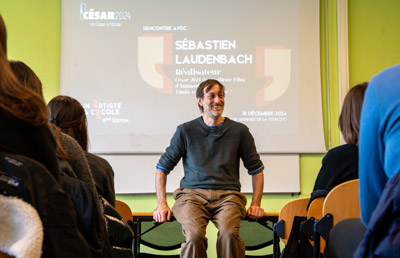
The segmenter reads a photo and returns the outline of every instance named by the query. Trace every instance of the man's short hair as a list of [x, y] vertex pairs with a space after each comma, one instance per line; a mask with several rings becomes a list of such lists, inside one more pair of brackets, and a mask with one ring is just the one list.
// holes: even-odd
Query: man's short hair
[[[198, 87], [196, 91], [196, 98], [199, 98], [204, 99], [204, 89], [206, 93], [216, 84], [219, 85], [220, 89], [223, 93], [224, 98], [225, 96], [225, 87], [218, 81], [214, 79], [210, 79], [203, 81]], [[204, 110], [202, 106], [198, 104], [199, 109], [203, 114]]]

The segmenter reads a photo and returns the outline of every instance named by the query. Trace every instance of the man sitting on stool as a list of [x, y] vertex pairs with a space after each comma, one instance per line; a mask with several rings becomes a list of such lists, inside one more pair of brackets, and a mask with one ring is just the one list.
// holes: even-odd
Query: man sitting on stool
[[217, 250], [218, 257], [232, 257], [239, 258], [245, 256], [245, 243], [239, 236], [240, 221], [246, 216], [246, 197], [240, 192], [239, 171], [240, 158], [252, 177], [253, 193], [252, 202], [247, 212], [247, 216], [251, 218], [261, 218], [264, 214], [264, 210], [260, 207], [263, 189], [263, 173], [264, 167], [256, 150], [254, 139], [246, 126], [222, 116], [224, 107], [225, 87], [216, 80], [206, 80], [198, 86], [196, 93], [199, 108], [203, 116], [178, 126], [169, 146], [161, 157], [156, 167], [156, 186], [158, 206], [153, 213], [154, 220], [161, 223], [171, 219], [171, 211], [166, 200], [166, 178], [169, 173], [183, 157], [184, 175], [180, 183], [180, 187], [174, 191], [174, 197], [176, 201], [172, 209], [174, 216], [181, 225], [187, 241], [182, 244], [181, 257], [207, 257], [207, 248], [206, 229], [210, 219], [218, 229]]

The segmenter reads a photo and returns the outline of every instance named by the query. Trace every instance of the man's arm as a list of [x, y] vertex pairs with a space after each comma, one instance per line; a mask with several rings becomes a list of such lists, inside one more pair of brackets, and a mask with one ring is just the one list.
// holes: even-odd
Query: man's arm
[[247, 216], [251, 218], [259, 218], [264, 216], [264, 210], [260, 207], [261, 203], [262, 196], [264, 183], [264, 179], [263, 172], [260, 172], [252, 176], [253, 196], [251, 204], [247, 212]]
[[162, 222], [169, 221], [171, 216], [171, 211], [168, 205], [166, 198], [166, 188], [167, 174], [157, 169], [156, 174], [156, 179], [155, 183], [156, 187], [157, 199], [158, 206], [157, 207], [153, 212], [153, 219], [157, 222]]

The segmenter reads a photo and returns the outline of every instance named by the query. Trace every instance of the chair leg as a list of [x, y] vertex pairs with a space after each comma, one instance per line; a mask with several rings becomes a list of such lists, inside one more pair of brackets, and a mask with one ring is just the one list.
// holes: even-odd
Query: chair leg
[[313, 258], [319, 258], [320, 254], [320, 234], [314, 230], [314, 234], [313, 235], [314, 239], [313, 254]]
[[301, 243], [302, 241], [301, 249], [302, 247], [301, 253], [301, 257], [309, 257], [309, 253], [311, 249], [311, 244], [307, 241], [315, 239], [313, 238], [314, 228], [315, 218], [312, 217], [307, 220], [301, 223], [300, 225]]
[[138, 257], [139, 250], [138, 250], [140, 247], [140, 240], [139, 242], [140, 235], [139, 237], [140, 231], [140, 221], [134, 221], [132, 224], [132, 228], [134, 232], [133, 249], [133, 251], [134, 257]]
[[279, 258], [280, 254], [279, 237], [275, 232], [273, 235], [273, 258]]
[[314, 225], [314, 243], [313, 254], [313, 258], [319, 258], [321, 253], [320, 252], [320, 237], [322, 236], [327, 243], [329, 232], [333, 225], [333, 219], [332, 215], [328, 213], [319, 220], [316, 221]]
[[273, 225], [273, 258], [278, 258], [280, 255], [280, 245], [279, 247], [280, 241], [280, 237], [284, 238], [284, 221], [282, 220]]

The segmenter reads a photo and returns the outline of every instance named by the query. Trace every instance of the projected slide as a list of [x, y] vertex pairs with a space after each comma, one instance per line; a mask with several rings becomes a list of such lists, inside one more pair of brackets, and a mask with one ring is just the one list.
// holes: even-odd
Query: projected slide
[[61, 94], [73, 96], [81, 102], [87, 112], [92, 152], [104, 153], [143, 153], [162, 152], [168, 145], [177, 125], [200, 116], [195, 95], [197, 86], [204, 80], [211, 78], [217, 79], [226, 86], [225, 116], [247, 125], [256, 139], [258, 150], [265, 153], [300, 152], [317, 152], [323, 150], [321, 102], [320, 92], [318, 19], [305, 13], [304, 4], [316, 1], [284, 0], [220, 0], [216, 1], [148, 0], [144, 1], [132, 0], [62, 0], [62, 35]]

